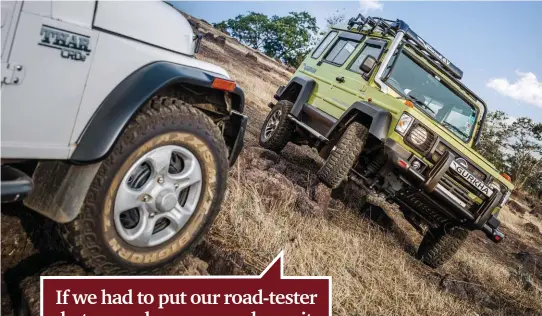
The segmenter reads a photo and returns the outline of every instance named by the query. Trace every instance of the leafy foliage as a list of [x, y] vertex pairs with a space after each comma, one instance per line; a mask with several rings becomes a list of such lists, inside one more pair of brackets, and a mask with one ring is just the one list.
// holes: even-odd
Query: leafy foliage
[[496, 111], [488, 114], [486, 123], [483, 130], [481, 139], [476, 149], [499, 169], [505, 171], [511, 175], [516, 189], [530, 191], [533, 193], [540, 192], [542, 188], [542, 124], [538, 123], [527, 117], [522, 117], [512, 121], [504, 112]]
[[232, 19], [215, 24], [214, 27], [224, 31], [229, 31], [233, 37], [237, 38], [242, 43], [255, 49], [261, 50], [270, 57], [279, 59], [284, 62], [293, 66], [298, 66], [304, 57], [310, 50], [318, 30], [316, 23], [316, 19], [306, 12], [290, 12], [289, 15], [281, 17], [276, 16], [269, 17], [263, 14], [254, 12], [250, 12], [246, 15], [239, 15]]

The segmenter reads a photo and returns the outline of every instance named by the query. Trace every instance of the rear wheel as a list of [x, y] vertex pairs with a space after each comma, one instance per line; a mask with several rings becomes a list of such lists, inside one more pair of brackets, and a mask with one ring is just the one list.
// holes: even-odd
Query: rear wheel
[[153, 271], [179, 258], [193, 247], [210, 226], [217, 214], [225, 192], [228, 172], [227, 149], [219, 129], [205, 114], [180, 100], [166, 97], [155, 97], [138, 113], [120, 137], [109, 156], [102, 162], [85, 199], [81, 212], [76, 220], [61, 227], [63, 237], [74, 256], [86, 267], [98, 274], [127, 274]]
[[318, 172], [318, 178], [333, 189], [337, 188], [341, 183], [347, 177], [350, 170], [357, 160], [364, 147], [368, 134], [367, 128], [358, 122], [352, 122], [347, 128], [335, 146], [331, 151], [324, 164]]
[[293, 103], [287, 100], [280, 100], [269, 113], [262, 126], [260, 137], [260, 145], [265, 148], [276, 152], [280, 152], [286, 146], [290, 139], [295, 128], [295, 124], [290, 120], [288, 119], [288, 115], [292, 109]]
[[433, 268], [437, 268], [441, 266], [453, 257], [464, 243], [468, 236], [469, 232], [467, 229], [459, 226], [447, 227], [429, 229], [426, 233], [419, 247], [417, 257], [427, 265]]

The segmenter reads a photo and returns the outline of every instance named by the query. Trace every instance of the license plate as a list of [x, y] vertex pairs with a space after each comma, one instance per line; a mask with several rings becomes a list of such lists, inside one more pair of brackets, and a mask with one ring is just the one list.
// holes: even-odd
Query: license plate
[[454, 160], [449, 167], [453, 170], [468, 182], [483, 193], [488, 197], [491, 197], [493, 194], [493, 190], [487, 186], [484, 182], [478, 179], [462, 166], [457, 163]]

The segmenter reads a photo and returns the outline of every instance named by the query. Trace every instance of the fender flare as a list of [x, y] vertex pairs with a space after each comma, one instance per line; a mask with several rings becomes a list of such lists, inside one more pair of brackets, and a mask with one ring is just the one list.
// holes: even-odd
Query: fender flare
[[349, 107], [327, 133], [326, 138], [330, 139], [332, 133], [342, 126], [347, 125], [352, 121], [358, 121], [360, 122], [369, 129], [369, 133], [381, 141], [385, 141], [391, 124], [391, 116], [390, 112], [378, 106], [368, 102], [357, 101]]
[[[145, 65], [132, 73], [113, 89], [98, 108], [79, 137], [76, 148], [69, 160], [78, 163], [87, 163], [101, 160], [107, 155], [131, 119], [139, 109], [143, 105], [160, 89], [169, 85], [179, 83], [187, 83], [211, 88], [213, 80], [218, 77], [226, 79], [222, 75], [206, 72], [200, 69], [163, 61]], [[244, 109], [244, 93], [238, 85], [232, 93], [232, 110], [242, 113]]]
[[[290, 113], [296, 117], [298, 117], [302, 109], [304, 104], [307, 103], [317, 83], [312, 79], [308, 77], [300, 75], [302, 76], [294, 76], [286, 86], [281, 86], [278, 90], [274, 97], [277, 100], [288, 99], [294, 103], [294, 104]], [[292, 88], [294, 84], [300, 85], [301, 89], [296, 98], [295, 101], [289, 98], [288, 93]]]

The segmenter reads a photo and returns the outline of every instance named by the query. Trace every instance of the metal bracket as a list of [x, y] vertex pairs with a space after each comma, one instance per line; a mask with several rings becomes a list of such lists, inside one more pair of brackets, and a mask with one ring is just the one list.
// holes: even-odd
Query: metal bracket
[[25, 69], [22, 65], [10, 63], [2, 63], [2, 84], [13, 84], [15, 85], [20, 84], [23, 80], [25, 76]]

